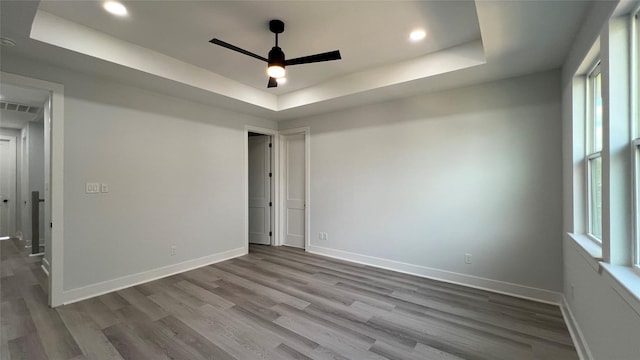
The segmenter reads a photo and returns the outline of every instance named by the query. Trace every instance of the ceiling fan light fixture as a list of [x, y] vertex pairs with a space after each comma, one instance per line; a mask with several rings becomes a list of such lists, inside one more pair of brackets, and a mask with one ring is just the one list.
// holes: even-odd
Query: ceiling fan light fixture
[[277, 79], [282, 78], [285, 76], [285, 68], [279, 65], [272, 65], [268, 67], [267, 72], [269, 76]]

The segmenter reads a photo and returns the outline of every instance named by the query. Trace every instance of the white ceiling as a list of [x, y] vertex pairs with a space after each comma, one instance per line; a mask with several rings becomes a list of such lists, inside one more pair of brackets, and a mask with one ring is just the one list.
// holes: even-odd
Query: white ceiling
[[[168, 1], [151, 1], [125, 2], [129, 12], [128, 17], [115, 17], [103, 10], [99, 2], [57, 1], [42, 1], [39, 9], [73, 22], [86, 26], [117, 38], [161, 53], [211, 71], [261, 90], [266, 90], [266, 63], [207, 42], [215, 37], [265, 57], [274, 44], [274, 35], [268, 29], [269, 19], [279, 19], [285, 22], [285, 32], [279, 36], [279, 44], [289, 59], [339, 49], [343, 59], [339, 61], [287, 67], [288, 84], [267, 91], [276, 95], [308, 87], [329, 79], [372, 67], [414, 58], [481, 38], [474, 1], [435, 2], [421, 1]], [[415, 28], [424, 28], [430, 37], [419, 43], [408, 42], [408, 34]]]
[[[127, 81], [135, 85], [272, 119], [281, 120], [430, 91], [434, 91], [556, 68], [561, 65], [590, 3], [585, 1], [271, 1], [124, 1], [131, 15], [126, 18], [116, 18], [102, 10], [98, 1], [1, 2], [1, 36], [10, 36], [19, 43], [15, 48], [2, 48], [3, 55], [27, 57], [80, 71]], [[266, 89], [265, 65], [260, 61], [208, 43], [213, 36], [264, 56], [273, 43], [273, 34], [268, 32], [267, 23], [272, 18], [282, 19], [287, 24], [279, 42], [288, 58], [339, 49], [344, 59], [339, 61], [288, 67], [288, 83], [276, 89]], [[416, 44], [407, 41], [409, 31], [423, 25], [429, 34], [424, 42]]]

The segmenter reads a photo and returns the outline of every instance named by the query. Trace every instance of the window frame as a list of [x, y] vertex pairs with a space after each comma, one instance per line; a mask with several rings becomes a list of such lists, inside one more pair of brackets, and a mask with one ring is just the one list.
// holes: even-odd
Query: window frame
[[[595, 89], [596, 91], [595, 80], [598, 75], [602, 82], [601, 63], [600, 55], [596, 61], [586, 76], [586, 100], [585, 104], [586, 108], [585, 117], [585, 170], [586, 210], [586, 236], [600, 246], [602, 246], [602, 239], [595, 236], [592, 232], [592, 207], [593, 203], [592, 194], [592, 178], [591, 174], [593, 161], [600, 158], [602, 162], [602, 149], [595, 148], [596, 144], [595, 138], [596, 134], [595, 127], [596, 104], [595, 100], [596, 96]], [[599, 91], [602, 95], [602, 86]], [[602, 223], [602, 210], [601, 212], [601, 225]], [[601, 146], [603, 145], [601, 140]]]
[[633, 230], [634, 238], [632, 242], [632, 267], [640, 276], [640, 136], [631, 142], [633, 155], [632, 172], [634, 178], [632, 183], [633, 201], [632, 199], [633, 213], [632, 217], [634, 230]]
[[632, 232], [633, 236], [632, 243], [632, 262], [631, 267], [636, 273], [640, 275], [640, 101], [638, 98], [640, 95], [640, 46], [639, 42], [640, 36], [640, 4], [631, 12], [630, 19], [630, 42], [629, 46], [631, 83], [630, 86], [630, 98], [631, 112], [630, 121], [631, 139], [630, 144], [632, 159], [631, 165], [632, 183]]

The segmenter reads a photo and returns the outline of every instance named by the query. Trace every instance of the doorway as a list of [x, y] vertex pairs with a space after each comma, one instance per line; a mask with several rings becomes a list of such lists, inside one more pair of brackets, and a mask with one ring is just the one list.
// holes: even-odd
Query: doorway
[[[309, 225], [310, 207], [309, 195], [310, 173], [309, 149], [310, 145], [309, 128], [302, 128], [280, 131], [250, 126], [245, 126], [245, 239], [246, 252], [249, 253], [249, 244], [268, 244], [274, 246], [282, 245], [305, 249], [309, 247]], [[268, 243], [265, 238], [268, 229], [270, 234]], [[263, 155], [254, 154], [268, 154], [270, 161]], [[267, 221], [272, 225], [267, 228]], [[270, 167], [270, 171], [262, 170]]]
[[[63, 192], [63, 159], [64, 87], [58, 84], [8, 73], [0, 72], [2, 100], [0, 106], [3, 111], [0, 130], [4, 133], [13, 132], [16, 139], [16, 193], [15, 197], [16, 209], [14, 219], [15, 233], [11, 236], [18, 236], [34, 242], [30, 237], [36, 236], [44, 246], [40, 255], [40, 246], [35, 247], [36, 255], [42, 258], [42, 270], [47, 276], [48, 304], [54, 307], [64, 303], [62, 282], [63, 266], [62, 260], [63, 238], [62, 204]], [[34, 218], [39, 225], [35, 231]], [[33, 249], [26, 249], [25, 256]], [[13, 111], [11, 115], [5, 111]]]
[[272, 136], [254, 132], [248, 132], [248, 140], [248, 219], [249, 223], [248, 230], [248, 240], [250, 244], [272, 245], [273, 231], [274, 208], [273, 187], [273, 149]]
[[[50, 115], [48, 109], [50, 96], [49, 91], [2, 83], [0, 89], [0, 113], [2, 120], [0, 124], [0, 172], [0, 195], [2, 199], [1, 208], [0, 234], [18, 239], [22, 248], [28, 248], [31, 255], [38, 256], [44, 255], [45, 244], [48, 233], [44, 227], [47, 220], [46, 208], [49, 203], [45, 193], [46, 174], [45, 133], [45, 123]], [[43, 258], [43, 267], [48, 273], [48, 262]], [[37, 196], [37, 201], [33, 201], [33, 196]]]
[[[16, 222], [15, 224], [17, 198], [16, 197], [16, 181], [17, 177], [16, 166], [17, 159], [16, 154], [16, 137], [0, 134], [0, 240], [6, 240], [15, 236]], [[5, 130], [0, 122], [0, 129], [4, 134]]]
[[279, 216], [277, 199], [279, 195], [279, 179], [278, 175], [279, 163], [279, 143], [278, 132], [275, 130], [246, 125], [244, 133], [245, 145], [245, 174], [244, 178], [245, 184], [245, 222], [244, 226], [245, 240], [245, 251], [249, 253], [249, 244], [266, 245], [274, 246], [279, 245]]

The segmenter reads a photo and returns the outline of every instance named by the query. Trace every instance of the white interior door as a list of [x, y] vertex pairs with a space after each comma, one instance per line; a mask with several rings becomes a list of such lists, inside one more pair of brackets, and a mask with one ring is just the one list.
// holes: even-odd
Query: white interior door
[[13, 236], [15, 231], [16, 187], [16, 141], [14, 137], [4, 136], [0, 136], [0, 237]]
[[249, 179], [248, 183], [249, 225], [249, 243], [264, 244], [271, 244], [271, 211], [272, 207], [271, 190], [271, 159], [270, 136], [250, 136], [248, 140], [248, 173]]
[[284, 143], [285, 177], [284, 182], [285, 194], [284, 238], [283, 244], [289, 246], [305, 248], [305, 134], [284, 135]]

